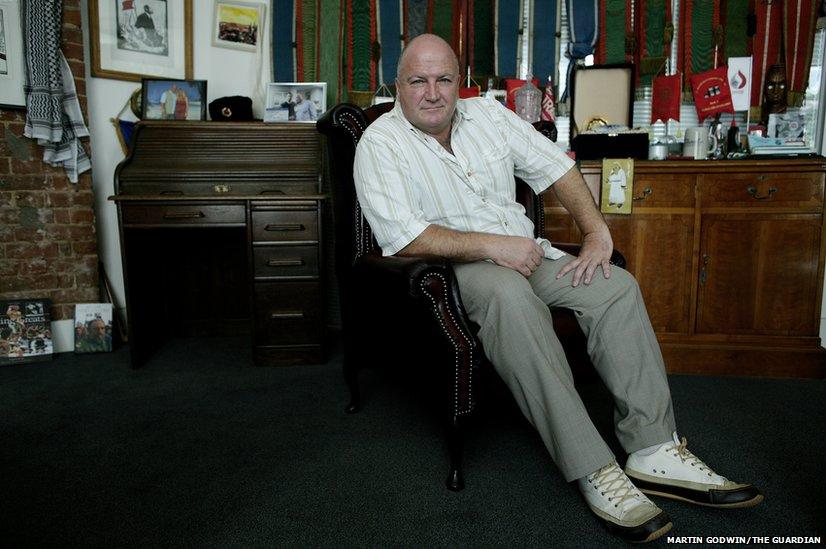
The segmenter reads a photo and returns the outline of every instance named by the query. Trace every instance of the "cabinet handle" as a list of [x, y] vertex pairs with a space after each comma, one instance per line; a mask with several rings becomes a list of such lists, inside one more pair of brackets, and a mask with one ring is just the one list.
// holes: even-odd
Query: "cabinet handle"
[[265, 228], [266, 231], [274, 232], [295, 231], [301, 231], [305, 230], [305, 224], [268, 224]]
[[270, 317], [271, 320], [280, 320], [299, 319], [303, 319], [305, 315], [302, 311], [287, 311], [285, 312], [271, 312]]
[[302, 266], [305, 264], [303, 259], [299, 258], [291, 258], [287, 259], [269, 259], [267, 263], [268, 267], [274, 267], [297, 266]]
[[765, 200], [770, 198], [774, 193], [778, 192], [778, 188], [774, 187], [769, 187], [767, 195], [762, 196], [758, 196], [756, 187], [750, 186], [747, 189], [748, 194], [752, 196], [753, 199], [758, 200]]
[[633, 197], [632, 200], [636, 201], [640, 201], [645, 199], [650, 195], [651, 195], [653, 191], [650, 187], [646, 187], [640, 196]]
[[705, 254], [702, 256], [703, 265], [700, 270], [700, 284], [703, 285], [706, 283], [707, 277], [707, 271], [706, 267], [710, 262], [711, 257]]
[[171, 220], [184, 219], [195, 219], [204, 218], [205, 214], [201, 211], [192, 211], [190, 212], [182, 212], [168, 213], [164, 213], [163, 218]]

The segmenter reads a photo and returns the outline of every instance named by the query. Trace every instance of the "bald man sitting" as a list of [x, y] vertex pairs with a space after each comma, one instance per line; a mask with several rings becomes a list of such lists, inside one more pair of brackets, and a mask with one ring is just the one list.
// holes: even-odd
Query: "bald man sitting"
[[[463, 303], [470, 318], [480, 326], [479, 335], [488, 358], [509, 388], [526, 418], [533, 424], [567, 481], [576, 481], [589, 507], [610, 530], [627, 541], [653, 541], [672, 527], [671, 519], [642, 492], [717, 507], [751, 507], [764, 499], [754, 486], [734, 483], [718, 475], [686, 448], [686, 441], [677, 437], [672, 404], [662, 357], [636, 282], [630, 274], [609, 264], [613, 246], [609, 231], [573, 161], [531, 126], [493, 100], [478, 98], [458, 100], [460, 75], [457, 58], [447, 43], [433, 35], [422, 35], [409, 42], [400, 59], [396, 81], [398, 96], [395, 108], [369, 126], [357, 147], [354, 174], [359, 202], [385, 255], [436, 255], [452, 259]], [[624, 472], [594, 426], [576, 390], [565, 354], [553, 330], [549, 305], [572, 309], [588, 340], [588, 351], [595, 367], [615, 399], [615, 433], [629, 455]], [[515, 199], [514, 175], [520, 177], [539, 194], [550, 186], [561, 204], [571, 213], [584, 237], [578, 258], [555, 249], [548, 240], [533, 238], [534, 226]]]

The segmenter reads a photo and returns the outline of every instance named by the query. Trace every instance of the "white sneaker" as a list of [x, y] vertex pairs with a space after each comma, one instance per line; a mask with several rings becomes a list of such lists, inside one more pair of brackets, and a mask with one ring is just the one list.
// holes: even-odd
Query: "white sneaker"
[[656, 539], [671, 529], [672, 523], [667, 514], [660, 509], [635, 487], [619, 466], [614, 462], [583, 478], [578, 481], [580, 490], [590, 508], [612, 533], [630, 542], [647, 542]]
[[707, 506], [727, 508], [751, 507], [763, 501], [763, 496], [758, 489], [751, 485], [735, 483], [717, 474], [707, 465], [686, 448], [687, 442], [684, 437], [680, 442], [675, 431], [672, 442], [663, 444], [652, 454], [646, 456], [630, 454], [624, 470], [644, 494], [657, 495]]

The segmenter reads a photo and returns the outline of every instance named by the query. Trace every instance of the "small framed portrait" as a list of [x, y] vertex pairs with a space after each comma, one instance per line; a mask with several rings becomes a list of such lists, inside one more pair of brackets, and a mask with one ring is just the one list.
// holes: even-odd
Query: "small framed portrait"
[[89, 12], [91, 67], [91, 76], [138, 81], [145, 77], [189, 79], [192, 75], [192, 0], [88, 0]]
[[75, 353], [84, 353], [109, 352], [113, 349], [112, 340], [113, 316], [113, 305], [108, 303], [78, 303], [75, 308]]
[[46, 298], [40, 299], [34, 298], [22, 300], [0, 301], [0, 366], [4, 365], [52, 359], [53, 348], [50, 317], [51, 301]]
[[9, 108], [21, 108], [25, 107], [24, 87], [25, 83], [25, 67], [22, 30], [20, 15], [20, 6], [18, 0], [0, 0], [0, 107]]
[[212, 33], [212, 45], [216, 46], [253, 52], [259, 50], [265, 13], [265, 4], [223, 0], [215, 0]]
[[141, 91], [141, 119], [146, 120], [206, 120], [207, 104], [207, 82], [203, 80], [143, 79]]
[[633, 195], [634, 160], [630, 158], [620, 159], [605, 158], [602, 165], [601, 196], [600, 204], [602, 212], [608, 214], [623, 214], [628, 215], [632, 213]]
[[326, 83], [322, 82], [308, 83], [296, 83], [269, 83], [267, 89], [267, 98], [264, 122], [315, 122], [326, 110]]

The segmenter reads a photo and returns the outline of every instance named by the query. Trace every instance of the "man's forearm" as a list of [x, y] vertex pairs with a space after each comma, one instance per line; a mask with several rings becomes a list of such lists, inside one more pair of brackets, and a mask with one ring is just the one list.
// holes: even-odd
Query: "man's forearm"
[[593, 198], [580, 172], [576, 167], [573, 167], [551, 187], [559, 201], [572, 216], [583, 235], [598, 232], [607, 231], [608, 228], [601, 214], [597, 208]]
[[480, 260], [489, 258], [488, 247], [494, 235], [474, 232], [463, 232], [446, 228], [439, 225], [431, 224], [415, 239], [396, 254], [401, 256], [434, 255], [458, 261], [467, 262]]

